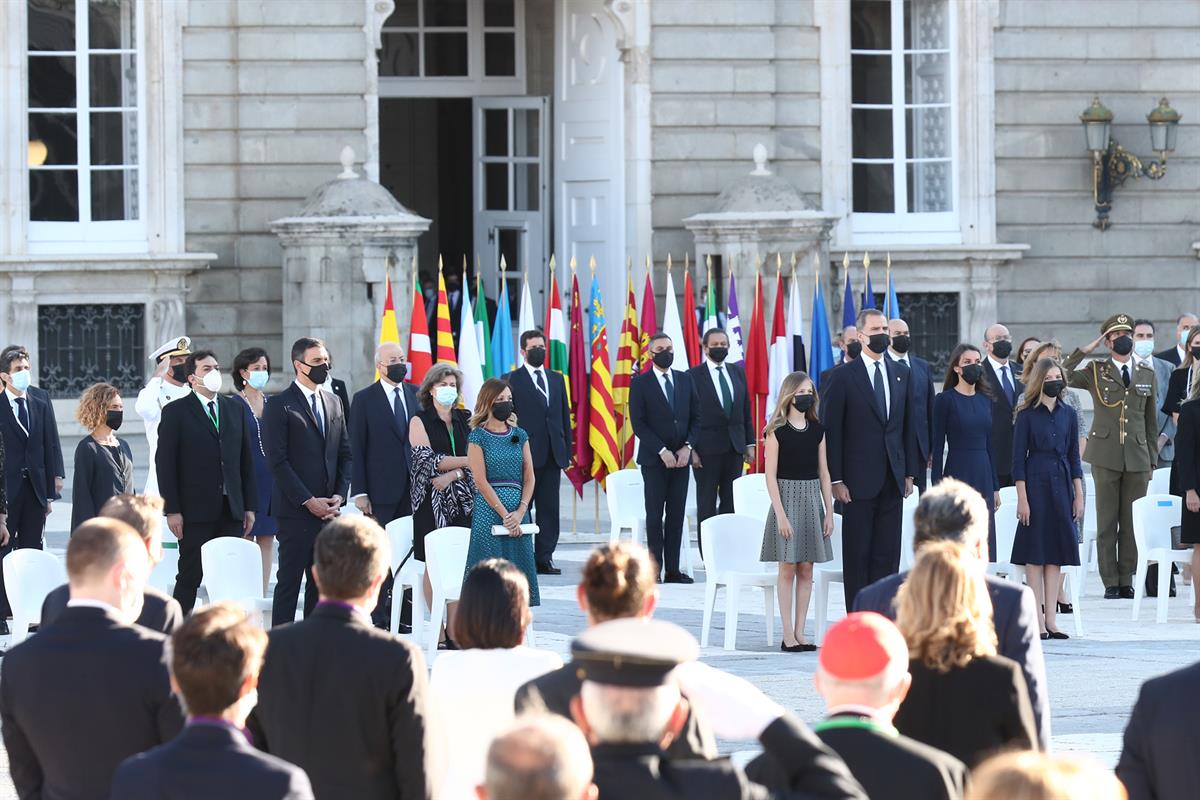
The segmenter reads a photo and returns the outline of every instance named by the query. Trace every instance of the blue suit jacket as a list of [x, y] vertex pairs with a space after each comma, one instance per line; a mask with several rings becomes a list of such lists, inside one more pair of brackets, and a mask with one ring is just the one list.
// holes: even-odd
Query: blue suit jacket
[[[988, 574], [986, 579], [993, 607], [993, 618], [998, 640], [998, 654], [1016, 662], [1022, 669], [1038, 726], [1039, 738], [1043, 750], [1048, 746], [1050, 739], [1050, 718], [1045, 663], [1039, 636], [1040, 632], [1033, 593], [1030, 589]], [[860, 590], [853, 602], [853, 611], [874, 611], [894, 620], [896, 616], [894, 603], [898, 590], [909, 573], [903, 572], [882, 579]]]
[[347, 496], [350, 482], [352, 457], [341, 400], [322, 389], [315, 393], [322, 407], [326, 433], [322, 435], [309, 405], [295, 382], [271, 399], [265, 407], [262, 423], [263, 444], [274, 480], [270, 511], [273, 516], [295, 520], [303, 520], [319, 528], [322, 522], [302, 505], [311, 497]]
[[633, 378], [630, 387], [630, 417], [635, 435], [640, 439], [637, 460], [640, 465], [660, 463], [659, 453], [664, 447], [673, 451], [695, 443], [698, 430], [699, 413], [695, 402], [692, 378], [687, 372], [672, 369], [670, 374], [673, 386], [674, 407], [669, 405], [654, 368]]
[[[403, 428], [397, 423], [392, 403], [393, 399], [392, 388], [378, 381], [354, 394], [353, 403], [355, 413], [348, 423], [352, 456], [352, 470], [351, 491], [355, 494], [366, 494], [373, 504], [404, 504], [409, 495], [409, 469], [411, 452], [407, 427]], [[416, 390], [411, 384], [403, 383], [401, 387], [409, 422], [419, 409]]]
[[[922, 465], [927, 462], [932, 452], [931, 446], [932, 438], [934, 390], [931, 366], [929, 362], [910, 353], [907, 358], [911, 375], [913, 415], [919, 454]], [[889, 350], [888, 357], [893, 358]]]

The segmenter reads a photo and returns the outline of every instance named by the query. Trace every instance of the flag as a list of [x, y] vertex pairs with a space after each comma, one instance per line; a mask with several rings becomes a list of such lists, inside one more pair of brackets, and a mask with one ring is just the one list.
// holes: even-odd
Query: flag
[[685, 258], [684, 285], [684, 312], [682, 316], [683, 328], [684, 348], [687, 354], [689, 366], [694, 366], [701, 363], [701, 345], [696, 313], [695, 293], [690, 273], [687, 269]]
[[431, 345], [424, 301], [419, 283], [416, 279], [414, 257], [414, 289], [408, 351], [410, 367], [408, 381], [418, 385], [422, 383], [428, 370], [432, 365]]
[[[386, 287], [385, 292], [385, 298], [381, 320], [380, 334], [378, 344], [393, 343], [399, 344], [400, 340], [394, 307], [389, 271], [385, 278]], [[375, 380], [379, 380], [379, 373], [376, 367]]]
[[457, 367], [457, 361], [454, 346], [447, 293], [446, 287], [439, 257], [438, 285], [436, 315], [435, 363], [447, 363]]
[[794, 268], [790, 288], [787, 327], [788, 334], [791, 342], [790, 367], [793, 371], [807, 371], [807, 362], [802, 334], [803, 324], [799, 285]]
[[781, 271], [777, 275], [777, 281], [771, 335], [769, 341], [769, 389], [762, 422], [773, 412], [783, 380], [791, 372], [792, 350], [792, 343], [787, 331], [784, 298], [784, 286]]
[[481, 364], [481, 371], [484, 379], [497, 377], [494, 361], [492, 356], [491, 337], [484, 288], [481, 274], [477, 269], [476, 282], [476, 293], [473, 320], [473, 329], [476, 335], [478, 352]]
[[[746, 342], [745, 370], [749, 395], [751, 400], [751, 416], [755, 434], [755, 443], [758, 444], [765, 424], [765, 412], [766, 398], [769, 392], [769, 369], [765, 335], [761, 274], [756, 274], [755, 295], [750, 325]], [[763, 456], [762, 447], [756, 447], [756, 461], [751, 471], [760, 473]]]
[[649, 352], [649, 337], [657, 331], [657, 313], [654, 293], [650, 273], [650, 259], [647, 255], [647, 271], [643, 295], [640, 326], [640, 367], [643, 372], [650, 369], [651, 363]]
[[469, 283], [464, 280], [462, 287], [462, 301], [460, 311], [460, 331], [457, 360], [459, 369], [463, 374], [463, 384], [460, 391], [467, 408], [473, 409], [478, 392], [484, 380], [483, 365], [480, 355], [479, 344], [474, 321], [474, 311], [471, 303]]
[[664, 314], [663, 331], [672, 341], [675, 354], [675, 367], [682, 369], [687, 369], [694, 365], [689, 360], [681, 321], [671, 274], [671, 264], [670, 255], [668, 257], [666, 293], [664, 299], [665, 307]]
[[554, 260], [552, 255], [551, 260], [551, 275], [550, 296], [547, 305], [545, 332], [548, 338], [547, 368], [567, 376], [568, 372], [568, 362], [569, 346], [560, 295], [555, 273]]
[[500, 291], [495, 322], [492, 332], [491, 342], [492, 366], [495, 377], [502, 377], [516, 368], [516, 355], [512, 330], [511, 309], [507, 292], [507, 282], [504, 276], [504, 268], [502, 259], [500, 282]]
[[901, 312], [894, 284], [894, 280], [889, 271], [888, 279], [887, 296], [885, 308], [888, 319], [896, 319], [901, 317]]
[[714, 287], [710, 267], [708, 271], [707, 285], [704, 318], [702, 326], [703, 331], [707, 331], [715, 328], [720, 328], [719, 318], [717, 313]]
[[832, 353], [832, 341], [828, 326], [828, 320], [825, 302], [819, 281], [815, 285], [812, 308], [812, 332], [810, 349], [811, 353], [809, 374], [811, 378], [815, 389], [820, 390], [820, 375], [835, 366]]
[[726, 362], [742, 364], [744, 360], [742, 330], [737, 301], [735, 278], [731, 272], [727, 305], [727, 318], [726, 331], [729, 342], [729, 351]]
[[872, 309], [876, 308], [875, 298], [871, 282], [869, 271], [865, 271], [865, 287], [863, 295], [861, 309]]
[[572, 285], [570, 319], [569, 360], [569, 380], [572, 416], [572, 427], [575, 432], [572, 462], [565, 472], [574, 486], [579, 496], [583, 497], [583, 485], [591, 479], [590, 469], [593, 458], [588, 436], [580, 434], [590, 427], [590, 404], [587, 365], [587, 354], [583, 324], [583, 315], [577, 277], [572, 269]]
[[851, 282], [848, 270], [845, 273], [846, 280], [844, 292], [842, 322], [843, 329], [856, 325], [856, 311]]
[[616, 368], [613, 378], [613, 400], [617, 418], [617, 439], [620, 446], [619, 466], [624, 467], [633, 462], [634, 438], [628, 412], [629, 388], [633, 374], [637, 372], [640, 358], [641, 344], [633, 282], [631, 273], [627, 280], [627, 305], [620, 331]]
[[528, 280], [528, 274], [526, 270], [523, 281], [523, 285], [518, 314], [517, 338], [519, 343], [519, 336], [525, 332], [537, 329], [533, 309], [533, 305]]
[[591, 475], [602, 483], [607, 475], [619, 469], [619, 454], [611, 377], [606, 323], [599, 283], [594, 271], [595, 261], [593, 257], [591, 293], [589, 306], [591, 363], [590, 380], [590, 408], [588, 437], [593, 453]]

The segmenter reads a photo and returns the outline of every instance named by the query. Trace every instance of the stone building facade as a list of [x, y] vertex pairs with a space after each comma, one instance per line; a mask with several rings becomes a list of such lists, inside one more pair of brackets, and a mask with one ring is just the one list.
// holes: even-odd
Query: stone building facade
[[[526, 273], [539, 310], [544, 307], [549, 256], [555, 253], [562, 287], [595, 256], [611, 324], [624, 303], [627, 262], [639, 286], [647, 253], [661, 293], [667, 256], [704, 251], [687, 219], [713, 212], [723, 191], [752, 171], [755, 145], [764, 145], [770, 173], [789, 182], [814, 218], [770, 247], [804, 253], [796, 277], [811, 284], [815, 259], [829, 295], [841, 291], [843, 252], [851, 252], [859, 289], [863, 251], [879, 266], [890, 252], [893, 278], [920, 348], [936, 358], [960, 339], [979, 341], [986, 323], [1004, 320], [1018, 336], [1057, 337], [1069, 346], [1093, 338], [1096, 322], [1117, 309], [1165, 323], [1200, 304], [1200, 3], [1192, 0], [456, 0], [13, 0], [0, 4], [0, 340], [31, 344], [40, 381], [64, 399], [101, 376], [136, 387], [158, 342], [183, 329], [227, 363], [241, 346], [264, 344], [282, 367], [285, 291], [281, 244], [270, 223], [296, 215], [314, 191], [337, 175], [343, 146], [355, 150], [359, 170], [432, 225], [418, 240], [418, 269], [432, 275], [439, 252], [450, 269], [480, 270], [494, 298], [503, 254], [513, 294]], [[1092, 168], [1078, 116], [1096, 94], [1116, 113], [1113, 137], [1142, 157], [1152, 157], [1145, 115], [1163, 95], [1184, 116], [1164, 179], [1130, 181], [1115, 192], [1109, 231], [1093, 228]], [[714, 248], [714, 282], [736, 275], [742, 308], [748, 307], [756, 255], [770, 255], [747, 235]], [[413, 269], [394, 258], [393, 287], [403, 312], [412, 293]], [[371, 341], [378, 316], [362, 315], [363, 336]]]

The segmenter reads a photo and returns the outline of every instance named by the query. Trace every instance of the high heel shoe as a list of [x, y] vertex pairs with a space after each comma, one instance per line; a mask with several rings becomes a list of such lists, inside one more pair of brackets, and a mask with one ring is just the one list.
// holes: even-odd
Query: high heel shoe
[[1073, 614], [1073, 606], [1071, 603], [1067, 603], [1057, 602], [1057, 613], [1062, 614]]

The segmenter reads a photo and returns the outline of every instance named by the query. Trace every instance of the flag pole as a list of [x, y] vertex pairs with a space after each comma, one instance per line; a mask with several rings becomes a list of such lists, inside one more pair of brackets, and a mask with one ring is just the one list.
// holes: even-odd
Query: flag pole
[[891, 301], [891, 278], [890, 274], [891, 268], [891, 262], [890, 251], [888, 251], [886, 257], [886, 267], [885, 274], [886, 276], [885, 315], [890, 322], [891, 316], [894, 312], [890, 305]]
[[[864, 274], [864, 299], [863, 306], [865, 309], [866, 297], [866, 293], [870, 287], [869, 274], [870, 261], [869, 252], [864, 250], [863, 260]], [[872, 291], [871, 303], [874, 303], [873, 293]]]

